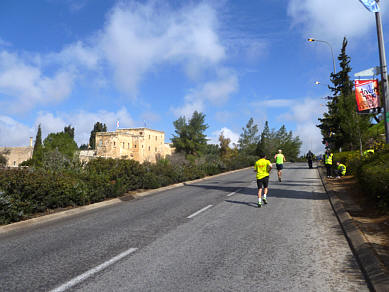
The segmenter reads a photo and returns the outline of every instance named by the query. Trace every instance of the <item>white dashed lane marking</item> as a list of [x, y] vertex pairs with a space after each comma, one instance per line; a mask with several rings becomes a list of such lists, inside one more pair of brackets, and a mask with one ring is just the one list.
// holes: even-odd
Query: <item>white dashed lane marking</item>
[[51, 291], [49, 292], [60, 292], [65, 291], [82, 282], [93, 275], [99, 272], [118, 261], [128, 255], [136, 251], [138, 249], [136, 248], [130, 248], [109, 260], [90, 270], [76, 277]]
[[214, 205], [209, 205], [201, 209], [189, 216], [186, 218], [190, 219], [194, 217], [204, 211], [212, 207]]

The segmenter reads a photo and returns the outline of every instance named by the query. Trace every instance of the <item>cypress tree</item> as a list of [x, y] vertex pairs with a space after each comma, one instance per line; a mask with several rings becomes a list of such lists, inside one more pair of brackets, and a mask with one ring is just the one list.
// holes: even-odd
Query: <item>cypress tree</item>
[[98, 122], [96, 122], [92, 131], [91, 132], [90, 136], [89, 143], [91, 149], [96, 149], [96, 132], [107, 132], [107, 128], [106, 124]]
[[32, 160], [34, 165], [36, 166], [40, 166], [42, 165], [43, 155], [42, 135], [41, 130], [41, 125], [39, 124], [37, 133], [34, 146]]

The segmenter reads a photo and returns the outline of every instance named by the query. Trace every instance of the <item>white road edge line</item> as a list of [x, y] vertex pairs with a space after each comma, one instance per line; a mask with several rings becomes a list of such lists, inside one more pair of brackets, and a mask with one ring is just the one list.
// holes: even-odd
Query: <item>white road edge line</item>
[[239, 189], [227, 195], [227, 197], [229, 197], [235, 194], [241, 190], [242, 189]]
[[70, 288], [80, 283], [85, 280], [89, 277], [95, 274], [113, 264], [121, 259], [126, 256], [136, 251], [138, 249], [136, 248], [130, 248], [109, 260], [84, 273], [78, 276], [58, 287], [50, 291], [51, 292], [60, 292], [65, 291]]
[[189, 219], [190, 219], [194, 217], [204, 211], [212, 207], [214, 205], [209, 205], [199, 210], [191, 215], [186, 218]]

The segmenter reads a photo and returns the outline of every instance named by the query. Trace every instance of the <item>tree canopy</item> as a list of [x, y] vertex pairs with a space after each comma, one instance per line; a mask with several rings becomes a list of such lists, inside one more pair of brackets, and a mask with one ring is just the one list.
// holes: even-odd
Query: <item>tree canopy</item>
[[300, 150], [302, 142], [298, 136], [294, 137], [292, 131], [287, 132], [285, 125], [282, 125], [279, 130], [270, 129], [267, 121], [266, 120], [264, 128], [260, 136], [260, 138], [256, 146], [256, 154], [262, 153], [266, 155], [269, 160], [277, 153], [277, 150], [281, 149], [288, 160], [294, 160], [298, 157]]
[[107, 128], [106, 124], [98, 122], [96, 122], [92, 131], [91, 132], [89, 141], [89, 145], [91, 149], [96, 149], [96, 132], [107, 132]]
[[239, 150], [251, 155], [255, 154], [255, 152], [256, 146], [259, 140], [259, 134], [258, 125], [254, 123], [254, 119], [250, 118], [248, 122], [244, 128], [242, 128], [242, 132], [238, 141], [238, 146]]
[[43, 153], [42, 136], [41, 125], [39, 124], [33, 150], [32, 161], [33, 164], [38, 166], [42, 164], [43, 157]]
[[77, 145], [71, 136], [67, 133], [63, 132], [58, 132], [60, 133], [50, 133], [45, 139], [43, 143], [44, 145], [44, 152], [48, 152], [56, 150], [58, 151], [67, 157], [67, 158], [72, 159], [75, 152], [78, 148]]
[[195, 155], [199, 155], [203, 151], [207, 144], [207, 139], [204, 133], [208, 126], [205, 122], [205, 114], [195, 111], [187, 122], [185, 116], [182, 116], [172, 123], [174, 124], [175, 130], [176, 135], [173, 135], [172, 141], [173, 143], [173, 147], [175, 147], [177, 152], [183, 152], [187, 154]]
[[357, 114], [356, 109], [357, 107], [353, 89], [353, 83], [350, 79], [349, 74], [351, 72], [350, 61], [350, 57], [346, 54], [346, 50], [348, 42], [344, 37], [341, 52], [338, 57], [339, 63], [341, 70], [335, 74], [331, 73], [331, 81], [334, 87], [328, 86], [333, 94], [331, 101], [327, 103], [328, 112], [324, 113], [323, 118], [319, 118], [320, 124], [316, 126], [321, 129], [324, 144], [333, 151], [341, 149], [345, 150], [354, 150], [366, 142], [367, 138], [368, 128], [371, 125], [369, 116]]

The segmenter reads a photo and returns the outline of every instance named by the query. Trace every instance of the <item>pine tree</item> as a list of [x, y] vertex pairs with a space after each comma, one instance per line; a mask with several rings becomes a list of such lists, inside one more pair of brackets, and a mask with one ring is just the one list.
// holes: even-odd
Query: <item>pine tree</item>
[[319, 118], [320, 124], [318, 126], [321, 130], [323, 138], [323, 144], [327, 143], [327, 147], [333, 151], [341, 149], [348, 150], [354, 150], [365, 139], [367, 128], [370, 124], [370, 117], [356, 114], [356, 103], [353, 91], [353, 83], [350, 79], [349, 74], [351, 71], [350, 62], [350, 58], [346, 53], [346, 48], [348, 43], [346, 38], [344, 38], [340, 55], [338, 57], [341, 70], [335, 74], [331, 73], [331, 81], [334, 86], [329, 88], [333, 93], [333, 97], [331, 101], [327, 103], [328, 112], [323, 114], [323, 118]]
[[72, 129], [71, 125], [64, 127], [64, 133], [66, 133], [73, 139], [74, 139], [74, 135], [75, 131], [74, 126]]
[[256, 154], [258, 155], [262, 153], [263, 155], [264, 153], [267, 157], [271, 157], [269, 156], [271, 152], [269, 143], [270, 137], [270, 131], [268, 123], [266, 120], [264, 128], [260, 136], [260, 138], [257, 144], [256, 150]]
[[184, 152], [188, 155], [189, 154], [194, 155], [198, 155], [204, 151], [207, 144], [207, 140], [206, 136], [203, 132], [209, 127], [205, 122], [205, 114], [195, 111], [192, 115], [191, 119], [187, 122], [185, 117], [181, 117], [172, 123], [174, 124], [175, 130], [176, 135], [173, 135], [172, 141], [175, 148], [177, 152]]
[[242, 128], [242, 132], [238, 141], [238, 146], [240, 150], [241, 151], [247, 154], [249, 154], [254, 155], [256, 151], [256, 147], [260, 138], [258, 134], [259, 130], [258, 129], [258, 125], [254, 123], [254, 119], [250, 118], [248, 122], [244, 128]]
[[256, 150], [257, 154], [262, 153], [266, 155], [268, 159], [272, 159], [272, 157], [276, 154], [278, 149], [282, 150], [284, 155], [289, 159], [287, 160], [293, 160], [297, 158], [300, 151], [301, 146], [302, 142], [298, 136], [294, 137], [292, 131], [287, 131], [285, 125], [282, 125], [278, 131], [269, 128], [268, 122], [266, 121], [263, 131], [262, 131], [260, 140], [257, 145], [257, 149]]

